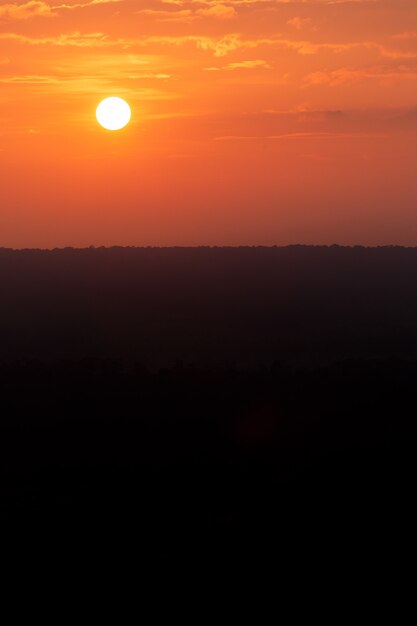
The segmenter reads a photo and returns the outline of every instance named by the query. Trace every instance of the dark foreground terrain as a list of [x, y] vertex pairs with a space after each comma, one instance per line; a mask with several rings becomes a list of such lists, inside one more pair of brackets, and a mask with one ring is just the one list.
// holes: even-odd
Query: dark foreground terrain
[[409, 560], [414, 550], [417, 422], [417, 250], [313, 248], [298, 247], [283, 249], [133, 249], [0, 252], [1, 313], [0, 318], [1, 475], [0, 515], [9, 548], [28, 542], [56, 552], [82, 548], [84, 553], [137, 555], [155, 562], [213, 558], [219, 560], [279, 555], [278, 566], [324, 563], [385, 565], [393, 559]]
[[173, 365], [178, 361], [203, 365], [235, 365], [239, 367], [270, 365], [279, 360], [301, 365], [317, 365], [345, 358], [398, 356], [417, 358], [417, 249], [385, 248], [380, 249], [294, 246], [285, 248], [126, 248], [40, 251], [34, 250], [15, 251], [0, 249], [0, 359], [7, 361], [22, 359], [56, 360], [60, 359], [115, 358], [156, 367]]

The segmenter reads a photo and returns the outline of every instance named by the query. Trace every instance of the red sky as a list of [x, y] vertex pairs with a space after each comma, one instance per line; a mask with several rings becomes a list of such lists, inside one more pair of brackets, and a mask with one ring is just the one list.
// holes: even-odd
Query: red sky
[[[389, 244], [417, 245], [417, 0], [224, 0], [80, 0], [11, 2], [0, 0], [0, 247], [41, 247], [106, 245], [264, 245], [296, 243]], [[132, 105], [132, 123], [124, 130], [112, 133], [102, 129], [95, 120], [95, 108], [102, 98], [115, 95], [125, 98]]]

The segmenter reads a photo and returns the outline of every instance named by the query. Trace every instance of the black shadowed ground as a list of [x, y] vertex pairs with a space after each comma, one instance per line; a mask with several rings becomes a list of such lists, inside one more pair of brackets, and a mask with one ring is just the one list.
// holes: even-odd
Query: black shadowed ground
[[23, 536], [30, 532], [58, 542], [103, 546], [108, 550], [133, 549], [156, 560], [187, 554], [266, 554], [276, 549], [284, 560], [356, 553], [359, 546], [377, 557], [409, 548], [416, 521], [414, 512], [417, 376], [417, 250], [396, 248], [290, 248], [194, 249], [102, 249], [39, 251], [0, 251], [1, 310], [0, 317], [1, 471], [1, 516], [6, 527]]

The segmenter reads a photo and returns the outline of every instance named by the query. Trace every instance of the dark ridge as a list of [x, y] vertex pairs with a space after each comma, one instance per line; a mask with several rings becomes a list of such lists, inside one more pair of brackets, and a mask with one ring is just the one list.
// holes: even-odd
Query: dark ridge
[[116, 560], [116, 573], [127, 563], [204, 563], [211, 558], [219, 566], [252, 557], [273, 563], [273, 569], [288, 577], [311, 567], [310, 582], [315, 580], [319, 566], [337, 576], [370, 572], [403, 570], [412, 556], [416, 523], [414, 496], [416, 480], [417, 282], [417, 249], [386, 247], [291, 246], [284, 248], [103, 248], [15, 251], [0, 249], [0, 516], [5, 540], [16, 563], [16, 546], [40, 547], [39, 563], [48, 551], [85, 563], [86, 554], [103, 567]]
[[101, 248], [13, 251], [0, 249], [0, 280], [2, 299], [0, 326], [0, 360], [80, 358], [89, 357], [132, 360], [156, 367], [182, 361], [186, 363], [209, 364], [233, 363], [242, 367], [267, 366], [277, 360], [312, 366], [346, 358], [417, 357], [417, 249], [396, 247], [289, 246], [282, 248], [252, 247], [232, 248]]

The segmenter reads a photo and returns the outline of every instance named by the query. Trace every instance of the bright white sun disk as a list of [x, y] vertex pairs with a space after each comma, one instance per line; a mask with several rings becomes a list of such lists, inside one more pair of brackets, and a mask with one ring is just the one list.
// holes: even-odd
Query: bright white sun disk
[[128, 124], [131, 118], [131, 109], [126, 101], [118, 97], [109, 97], [100, 102], [96, 111], [96, 117], [99, 124], [106, 129], [113, 131], [122, 129]]

